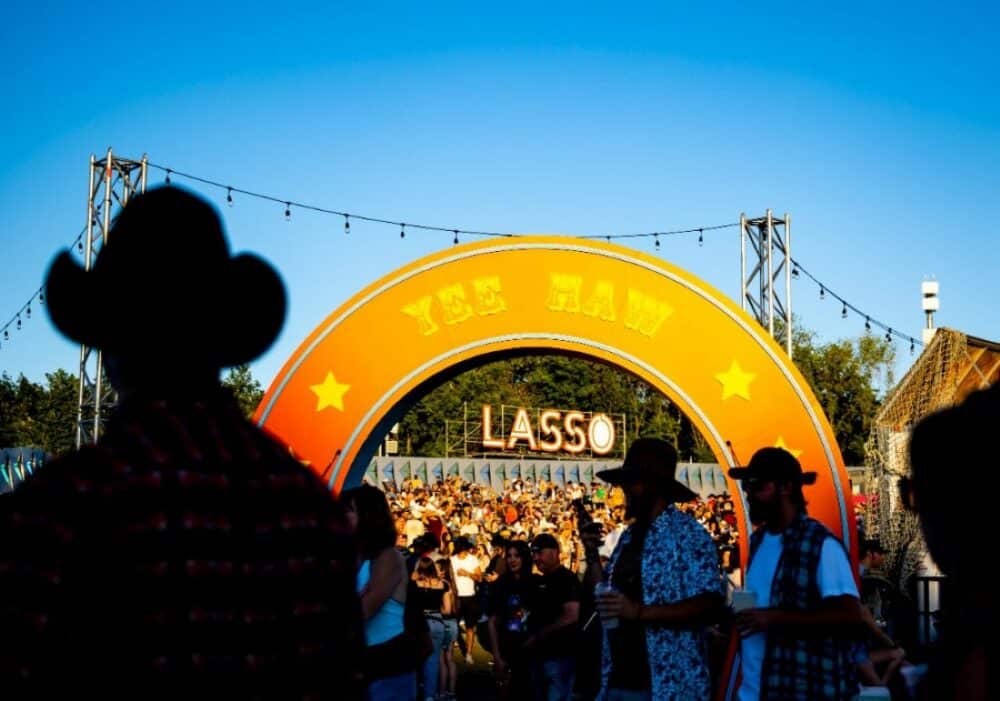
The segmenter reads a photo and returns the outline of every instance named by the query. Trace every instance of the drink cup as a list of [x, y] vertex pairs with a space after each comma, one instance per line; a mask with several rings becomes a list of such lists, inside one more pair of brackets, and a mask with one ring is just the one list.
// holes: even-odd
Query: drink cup
[[[599, 600], [601, 596], [607, 593], [614, 593], [618, 591], [608, 582], [600, 582], [595, 587], [595, 597]], [[611, 616], [605, 617], [602, 613], [601, 618], [602, 625], [605, 630], [613, 630], [619, 627], [619, 618], [616, 616]]]
[[748, 590], [737, 590], [732, 593], [732, 606], [734, 611], [738, 612], [745, 609], [754, 608], [756, 605], [756, 593]]

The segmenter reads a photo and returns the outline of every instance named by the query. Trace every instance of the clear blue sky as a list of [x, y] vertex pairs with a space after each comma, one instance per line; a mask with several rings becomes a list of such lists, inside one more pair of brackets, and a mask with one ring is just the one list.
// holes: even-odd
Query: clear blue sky
[[[502, 231], [580, 234], [625, 233], [714, 225], [773, 209], [793, 214], [793, 255], [834, 290], [893, 327], [920, 337], [919, 284], [926, 274], [941, 282], [940, 324], [1000, 340], [1000, 279], [995, 235], [1000, 139], [997, 3], [868, 3], [809, 10], [802, 3], [708, 4], [702, 9], [639, 8], [630, 4], [504, 3], [502, 11], [472, 11], [467, 3], [352, 4], [346, 9], [283, 3], [255, 12], [242, 3], [109, 4], [103, 7], [69, 2], [4, 8], [0, 36], [6, 109], [0, 112], [1, 324], [36, 290], [51, 256], [72, 240], [85, 221], [88, 157], [111, 146], [117, 152], [281, 197], [390, 219]], [[297, 212], [286, 224], [280, 206], [238, 198], [233, 209], [223, 208], [234, 249], [258, 251], [281, 268], [291, 293], [290, 317], [276, 347], [253, 366], [265, 385], [308, 332], [357, 289], [414, 258], [450, 245], [450, 235], [412, 233], [401, 243], [396, 229], [354, 222], [347, 238], [338, 219]], [[77, 353], [34, 308], [32, 319], [0, 349], [0, 370], [38, 380], [57, 366], [76, 372]], [[709, 235], [700, 249], [694, 236], [664, 242], [662, 255], [736, 297], [739, 281], [738, 233], [733, 229]], [[815, 284], [796, 282], [793, 300], [803, 322], [827, 340], [861, 334], [863, 319], [841, 320], [836, 302], [819, 303]], [[222, 205], [226, 193], [203, 189]], [[652, 252], [652, 240], [634, 243]]]

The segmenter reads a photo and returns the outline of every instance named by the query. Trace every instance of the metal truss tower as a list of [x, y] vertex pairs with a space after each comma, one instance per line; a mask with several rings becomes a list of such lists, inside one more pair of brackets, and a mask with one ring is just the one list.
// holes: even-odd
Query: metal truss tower
[[[114, 214], [134, 195], [145, 191], [147, 179], [147, 159], [145, 155], [138, 161], [115, 157], [109, 147], [105, 158], [99, 159], [92, 153], [90, 160], [86, 237], [82, 242], [85, 269], [89, 271], [93, 266], [99, 252], [107, 242]], [[103, 425], [105, 411], [113, 406], [115, 399], [114, 393], [104, 374], [101, 351], [86, 345], [80, 345], [79, 390], [76, 435], [76, 447], [98, 441]], [[106, 300], [92, 299], [90, 303], [93, 314], [101, 314]]]
[[[791, 281], [794, 273], [790, 244], [791, 235], [790, 215], [786, 213], [782, 219], [775, 218], [769, 208], [764, 217], [748, 219], [744, 213], [740, 217], [741, 241], [741, 307], [745, 311], [749, 310], [759, 322], [774, 337], [777, 331], [781, 333], [788, 356], [792, 357], [793, 322]], [[781, 325], [776, 329], [776, 322]]]

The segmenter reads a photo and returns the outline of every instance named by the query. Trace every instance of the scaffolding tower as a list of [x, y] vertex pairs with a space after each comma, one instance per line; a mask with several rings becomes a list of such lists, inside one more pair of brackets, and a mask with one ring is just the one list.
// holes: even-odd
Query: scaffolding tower
[[[91, 270], [100, 251], [107, 242], [114, 217], [133, 195], [146, 191], [148, 158], [144, 155], [140, 161], [115, 157], [110, 147], [105, 157], [100, 159], [92, 154], [90, 160], [86, 236], [81, 242], [85, 270]], [[114, 405], [115, 395], [104, 374], [101, 350], [82, 344], [80, 348], [79, 387], [76, 434], [76, 447], [97, 442], [103, 426], [105, 411]], [[101, 305], [106, 300], [89, 300], [96, 315], [102, 313]]]
[[768, 209], [765, 216], [756, 218], [747, 218], [745, 214], [740, 215], [741, 243], [741, 307], [745, 311], [749, 310], [759, 322], [772, 336], [777, 338], [776, 333], [782, 336], [787, 354], [791, 359], [793, 331], [791, 279], [796, 274], [790, 248], [790, 215], [786, 213], [781, 219], [773, 217], [772, 210]]

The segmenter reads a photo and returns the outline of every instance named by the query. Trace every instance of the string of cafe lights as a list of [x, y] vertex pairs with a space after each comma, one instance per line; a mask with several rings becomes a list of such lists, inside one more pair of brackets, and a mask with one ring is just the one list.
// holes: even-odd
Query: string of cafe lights
[[[465, 229], [408, 222], [348, 212], [301, 202], [290, 198], [283, 198], [238, 187], [150, 162], [147, 166], [164, 172], [166, 185], [172, 185], [172, 175], [226, 191], [226, 203], [233, 207], [235, 194], [283, 205], [283, 214], [286, 221], [290, 221], [293, 208], [344, 218], [344, 234], [350, 234], [352, 220], [398, 227], [400, 239], [406, 238], [406, 229], [452, 234], [452, 244], [458, 244], [461, 236], [514, 238], [519, 234]], [[910, 354], [914, 353], [917, 344], [923, 345], [918, 339], [898, 331], [852, 304], [832, 290], [797, 261], [792, 259], [793, 268], [792, 275], [796, 280], [803, 274], [818, 285], [820, 300], [829, 295], [842, 305], [841, 318], [848, 318], [848, 310], [865, 319], [865, 329], [867, 334], [875, 327], [885, 331], [885, 340], [890, 343], [897, 339], [909, 342]], [[576, 238], [595, 240], [653, 239], [656, 251], [661, 249], [660, 238], [697, 233], [699, 246], [703, 246], [705, 233], [739, 227], [738, 222], [684, 229], [624, 234], [583, 235]], [[44, 287], [37, 290], [9, 321], [0, 328], [3, 343], [9, 342], [11, 326], [17, 332], [22, 326], [22, 315], [30, 320], [32, 303], [42, 304], [44, 300]], [[81, 248], [86, 227], [73, 242], [74, 247]]]
[[885, 331], [885, 342], [892, 344], [894, 338], [909, 342], [910, 355], [914, 354], [917, 345], [923, 345], [922, 341], [898, 331], [861, 310], [833, 291], [828, 286], [813, 275], [797, 261], [793, 258], [792, 278], [798, 279], [803, 274], [818, 286], [820, 300], [824, 300], [828, 295], [837, 301], [842, 306], [841, 317], [847, 319], [850, 311], [865, 319], [865, 333], [871, 333], [873, 326]]
[[[42, 284], [17, 311], [0, 329], [0, 349], [5, 344], [10, 342], [12, 329], [16, 332], [22, 329], [23, 323], [32, 319], [32, 305], [41, 306], [45, 303], [44, 286]], [[84, 227], [72, 243], [72, 247], [82, 253], [83, 240], [86, 233], [86, 227]]]

